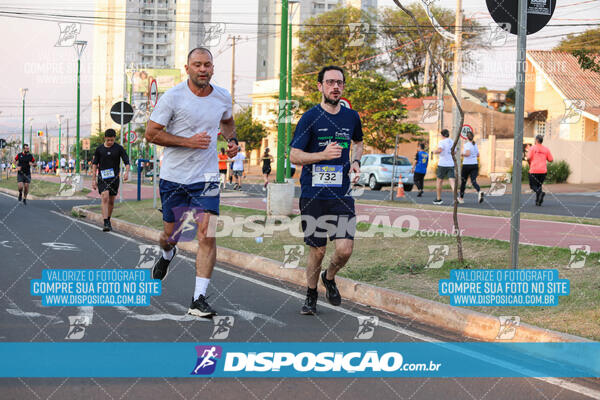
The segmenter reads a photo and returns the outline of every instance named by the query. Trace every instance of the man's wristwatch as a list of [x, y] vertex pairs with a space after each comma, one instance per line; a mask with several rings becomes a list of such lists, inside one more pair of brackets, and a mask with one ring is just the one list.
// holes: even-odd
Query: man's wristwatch
[[354, 162], [352, 163], [357, 162], [359, 165], [359, 169], [361, 167], [361, 163], [360, 160], [356, 159], [352, 161]]

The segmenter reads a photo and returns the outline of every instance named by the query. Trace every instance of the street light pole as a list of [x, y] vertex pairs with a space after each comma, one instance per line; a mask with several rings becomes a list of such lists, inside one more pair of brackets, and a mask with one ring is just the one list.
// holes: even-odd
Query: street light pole
[[31, 117], [27, 119], [30, 123], [30, 141], [29, 139], [30, 152], [33, 153], [33, 149], [32, 134], [32, 122], [34, 118], [32, 117]]
[[288, 25], [288, 0], [282, 0], [280, 47], [279, 99], [278, 116], [277, 157], [277, 173], [276, 175], [277, 183], [284, 183], [284, 153], [287, 146], [285, 138], [285, 132], [286, 126], [284, 116], [287, 116], [286, 95], [287, 47]]
[[20, 90], [22, 98], [22, 135], [21, 146], [25, 145], [24, 144], [24, 140], [25, 120], [25, 97], [28, 90], [27, 88], [21, 88]]
[[56, 115], [59, 126], [59, 136], [58, 155], [58, 162], [57, 171], [60, 171], [62, 165], [61, 160], [61, 120], [63, 116], [64, 115], [58, 114]]
[[76, 173], [79, 174], [80, 172], [80, 62], [81, 56], [87, 44], [87, 41], [75, 41], [74, 46], [77, 56], [77, 112], [76, 125], [77, 123], [76, 132]]

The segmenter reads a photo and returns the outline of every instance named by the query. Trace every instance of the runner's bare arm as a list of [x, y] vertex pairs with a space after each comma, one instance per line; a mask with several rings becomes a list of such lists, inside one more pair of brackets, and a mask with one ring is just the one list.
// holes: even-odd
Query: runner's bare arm
[[236, 138], [235, 122], [233, 117], [230, 118], [226, 120], [221, 120], [221, 126], [220, 124], [221, 133], [226, 140], [228, 141], [233, 138]]
[[164, 130], [164, 126], [157, 123], [151, 120], [148, 120], [145, 136], [146, 140], [151, 143], [167, 147], [183, 147], [205, 149], [209, 147], [211, 139], [204, 131], [191, 137], [187, 137], [176, 136], [168, 133]]
[[353, 147], [352, 157], [351, 161], [358, 160], [360, 163], [360, 160], [362, 156], [364, 148], [363, 141], [352, 141]]
[[302, 165], [313, 164], [320, 161], [329, 160], [335, 159], [341, 157], [342, 147], [337, 144], [337, 142], [330, 142], [324, 150], [320, 152], [312, 153], [305, 152], [297, 148], [291, 148], [290, 155], [290, 160], [292, 164]]

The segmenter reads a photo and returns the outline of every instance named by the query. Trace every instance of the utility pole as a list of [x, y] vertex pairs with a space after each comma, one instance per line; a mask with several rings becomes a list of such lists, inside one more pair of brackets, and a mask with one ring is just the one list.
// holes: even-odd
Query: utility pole
[[441, 63], [440, 71], [438, 71], [437, 82], [438, 82], [437, 87], [439, 105], [438, 114], [438, 134], [443, 129], [444, 113], [444, 83], [442, 74], [445, 74], [445, 60], [442, 58]]
[[430, 60], [429, 52], [427, 51], [426, 51], [425, 63], [424, 68], [424, 73], [423, 84], [426, 88], [429, 83]]
[[66, 142], [67, 161], [66, 165], [68, 168], [68, 164], [70, 160], [71, 155], [69, 149], [69, 119], [66, 120], [67, 124]]
[[[461, 72], [462, 64], [462, 0], [457, 0], [455, 26], [454, 61], [454, 88], [459, 104], [462, 104], [462, 70]], [[460, 135], [461, 127], [459, 124], [460, 117], [457, 105], [453, 105], [453, 139]], [[459, 140], [456, 147], [456, 158], [458, 175], [456, 177], [456, 183], [460, 182], [461, 164], [460, 153], [461, 155], [461, 141]]]
[[230, 37], [232, 41], [232, 51], [231, 70], [231, 88], [232, 106], [232, 108], [235, 103], [235, 52], [236, 40], [236, 36], [234, 35], [235, 36], [230, 36]]
[[98, 133], [100, 134], [102, 133], [101, 116], [101, 103], [100, 96], [98, 96], [98, 117], [99, 129]]
[[45, 127], [46, 141], [46, 153], [49, 154], [49, 135], [47, 123], [46, 123]]

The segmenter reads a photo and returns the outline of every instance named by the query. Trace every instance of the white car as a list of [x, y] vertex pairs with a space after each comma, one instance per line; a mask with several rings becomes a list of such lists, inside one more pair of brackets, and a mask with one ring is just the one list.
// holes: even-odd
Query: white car
[[[395, 166], [394, 165], [393, 155], [383, 154], [368, 154], [361, 157], [361, 171], [358, 183], [369, 186], [373, 190], [380, 190], [382, 186], [390, 186], [393, 179], [396, 185], [401, 174], [402, 178], [402, 183], [405, 191], [411, 191], [414, 183], [412, 169], [412, 165], [408, 158], [401, 156], [397, 156]], [[392, 180], [392, 173], [395, 167], [395, 173]]]

